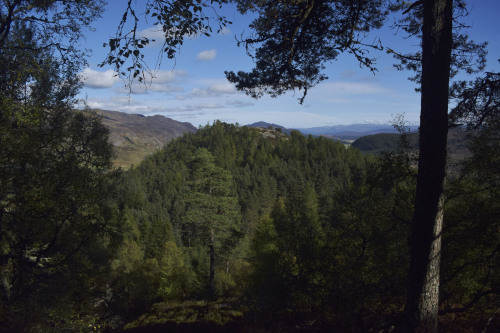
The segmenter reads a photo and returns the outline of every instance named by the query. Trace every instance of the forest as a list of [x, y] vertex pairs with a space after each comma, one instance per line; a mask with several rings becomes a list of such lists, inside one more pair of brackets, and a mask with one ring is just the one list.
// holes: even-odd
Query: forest
[[[297, 328], [348, 331], [388, 330], [400, 324], [405, 289], [409, 230], [416, 180], [409, 147], [402, 147], [399, 152], [368, 156], [325, 138], [306, 137], [297, 132], [265, 138], [255, 129], [217, 122], [176, 140], [129, 171], [120, 183], [120, 208], [125, 240], [112, 264], [128, 291], [118, 303], [131, 302], [123, 317], [143, 315], [126, 327], [137, 327], [160, 323], [165, 320], [182, 323], [197, 320], [222, 324], [245, 317], [257, 329], [290, 331]], [[443, 278], [441, 304], [443, 320], [451, 320], [447, 330], [469, 329], [468, 325], [484, 325], [494, 312], [497, 296], [494, 291], [499, 282], [496, 251], [498, 247], [498, 189], [484, 191], [485, 185], [477, 178], [479, 170], [465, 165], [462, 173], [449, 180], [450, 192], [445, 214], [446, 235], [442, 258]], [[208, 301], [181, 306], [187, 300]], [[149, 286], [147, 291], [136, 285], [138, 281]], [[464, 312], [464, 316], [449, 315]]]
[[[400, 132], [395, 148], [370, 155], [324, 137], [305, 136], [297, 131], [264, 130], [216, 121], [173, 140], [128, 170], [113, 168], [114, 150], [100, 116], [90, 109], [74, 110], [82, 83], [77, 75], [85, 62], [85, 51], [72, 45], [103, 11], [101, 0], [39, 1], [15, 0], [0, 3], [0, 332], [151, 332], [155, 331], [288, 332], [424, 332], [478, 332], [496, 332], [500, 326], [500, 112], [500, 73], [482, 73], [475, 81], [449, 83], [456, 69], [479, 74], [482, 60], [471, 65], [452, 52], [453, 48], [468, 49], [481, 59], [483, 47], [451, 33], [452, 9], [443, 10], [430, 4], [463, 3], [459, 0], [427, 0], [401, 4], [390, 10], [417, 11], [408, 21], [407, 31], [422, 35], [423, 53], [409, 60], [397, 53], [402, 66], [414, 69], [423, 94], [418, 152], [402, 118], [395, 122]], [[379, 27], [388, 12], [381, 9], [383, 1], [361, 2], [262, 2], [236, 1], [241, 12], [252, 10], [261, 13], [252, 26], [263, 37], [253, 72], [226, 73], [228, 80], [257, 99], [265, 92], [275, 96], [296, 88], [304, 92], [326, 78], [320, 71], [323, 61], [330, 61], [342, 50], [355, 55], [366, 67], [373, 65], [351, 32]], [[172, 7], [147, 7], [167, 29], [176, 21], [162, 21], [164, 16], [176, 12], [184, 31], [166, 35], [166, 56], [173, 59], [179, 42], [192, 30], [212, 32], [202, 8], [212, 8], [207, 1], [171, 1]], [[130, 56], [133, 62], [123, 76], [134, 79], [144, 69], [139, 50], [149, 42], [118, 35], [110, 44], [108, 62], [120, 68]], [[448, 128], [461, 128], [469, 149], [460, 161], [449, 161], [446, 152]], [[325, 16], [340, 26], [335, 34], [321, 35]], [[307, 34], [310, 38], [286, 39], [276, 48], [283, 31]], [[275, 53], [284, 66], [270, 66], [265, 52]], [[131, 0], [125, 12], [135, 16]], [[448, 30], [435, 22], [449, 22]], [[442, 54], [450, 55], [444, 68]], [[220, 26], [229, 23], [219, 16]], [[449, 99], [454, 99], [453, 107], [448, 110]], [[304, 51], [317, 58], [304, 58]]]
[[[37, 265], [18, 266], [26, 276], [12, 276], [17, 283], [10, 288], [10, 303], [2, 303], [2, 322], [13, 330], [86, 329], [91, 326], [111, 329], [157, 327], [169, 324], [181, 328], [194, 323], [222, 329], [226, 327], [259, 331], [320, 330], [348, 331], [389, 330], [400, 325], [405, 292], [409, 229], [414, 198], [416, 176], [411, 146], [378, 155], [364, 155], [358, 150], [322, 137], [305, 136], [294, 130], [289, 136], [270, 129], [265, 137], [258, 129], [217, 122], [175, 140], [128, 171], [105, 173], [107, 189], [99, 179], [100, 201], [92, 203], [99, 212], [91, 224], [96, 230], [87, 230], [77, 257], [64, 252], [71, 244], [63, 244], [70, 233], [83, 237], [76, 225], [66, 227], [65, 237], [58, 238], [57, 251], [62, 261], [50, 266], [41, 256]], [[442, 319], [448, 330], [457, 331], [486, 326], [498, 309], [498, 272], [499, 188], [488, 186], [492, 176], [481, 166], [492, 161], [475, 159], [463, 162], [462, 172], [449, 179], [445, 218], [446, 231], [442, 259], [443, 280], [441, 294]], [[37, 210], [51, 212], [35, 199], [34, 187], [28, 187], [23, 194], [27, 201], [31, 193], [33, 212], [20, 211], [11, 217], [39, 220]], [[35, 237], [32, 225], [28, 225], [31, 235], [24, 230], [23, 238]], [[47, 238], [55, 231], [47, 230]]]

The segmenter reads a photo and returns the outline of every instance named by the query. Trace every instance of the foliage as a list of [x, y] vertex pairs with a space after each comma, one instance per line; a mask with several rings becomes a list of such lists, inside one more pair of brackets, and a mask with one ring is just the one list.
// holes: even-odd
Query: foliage
[[183, 198], [185, 209], [181, 216], [182, 222], [181, 226], [183, 243], [189, 247], [200, 245], [208, 247], [210, 259], [209, 276], [209, 292], [212, 299], [215, 295], [215, 271], [216, 257], [228, 260], [228, 255], [237, 242], [240, 234], [240, 211], [237, 200], [233, 190], [232, 178], [229, 172], [215, 165], [213, 155], [207, 150], [201, 147], [195, 153], [190, 163], [191, 176], [188, 184], [189, 190]]
[[[100, 0], [48, 0], [42, 1], [20, 0], [15, 0], [0, 3], [0, 52], [22, 49], [27, 52], [54, 51], [54, 57], [61, 59], [63, 63], [77, 63], [81, 66], [85, 61], [85, 50], [78, 47], [78, 41], [83, 37], [85, 29], [91, 29], [91, 23], [102, 14], [104, 2]], [[38, 37], [38, 42], [37, 46], [22, 44], [11, 44], [16, 26], [29, 26]]]
[[500, 291], [497, 287], [500, 276], [498, 269], [500, 238], [499, 231], [500, 223], [498, 202], [499, 188], [499, 163], [500, 143], [498, 134], [500, 129], [499, 112], [499, 88], [498, 73], [487, 73], [484, 77], [467, 84], [463, 82], [454, 86], [454, 97], [459, 101], [450, 114], [450, 122], [464, 124], [467, 130], [471, 155], [461, 164], [461, 172], [450, 179], [448, 211], [452, 217], [447, 223], [448, 246], [444, 249], [447, 254], [444, 264], [445, 276], [452, 288], [443, 290], [443, 301], [446, 305], [443, 313], [462, 313], [489, 304], [499, 304]]
[[303, 90], [304, 94], [300, 100], [301, 104], [309, 88], [328, 78], [321, 72], [326, 68], [324, 64], [337, 58], [340, 53], [345, 52], [354, 55], [360, 64], [374, 70], [374, 60], [366, 56], [368, 48], [381, 48], [380, 43], [366, 44], [363, 39], [366, 32], [380, 27], [384, 23], [386, 13], [382, 8], [384, 1], [334, 1], [328, 2], [306, 1], [263, 1], [257, 4], [249, 1], [237, 1], [239, 11], [243, 13], [251, 12], [256, 13], [257, 17], [250, 26], [254, 33], [238, 42], [238, 45], [244, 45], [250, 55], [256, 60], [255, 67], [251, 72], [226, 72], [226, 76], [229, 81], [235, 83], [237, 88], [256, 98], [268, 93], [274, 97], [295, 89]]
[[[392, 151], [398, 148], [398, 143], [399, 135], [394, 133], [380, 133], [382, 134], [369, 135], [361, 137], [352, 143], [352, 146], [365, 152], [375, 153], [379, 153], [385, 151]], [[418, 133], [413, 133], [409, 135], [410, 145], [414, 148], [412, 149], [417, 149], [418, 145]]]
[[500, 278], [500, 272], [498, 271], [499, 259], [498, 251], [500, 244], [499, 227], [500, 229], [499, 190], [498, 185], [490, 186], [473, 180], [468, 176], [452, 183], [450, 190], [454, 195], [447, 204], [447, 214], [445, 234], [446, 245], [443, 250], [443, 284], [441, 301], [443, 305], [442, 313], [463, 313], [471, 310], [476, 311], [482, 308], [492, 311], [500, 304], [500, 292], [498, 285]]
[[[460, 21], [462, 18], [468, 16], [469, 10], [465, 0], [453, 0], [453, 12], [454, 24], [453, 29], [450, 78], [454, 78], [461, 71], [472, 74], [481, 72], [486, 67], [487, 42], [478, 43], [470, 39], [466, 29], [470, 27]], [[419, 46], [421, 49], [422, 43], [423, 15], [423, 1], [417, 1], [413, 3], [403, 1], [391, 5], [391, 10], [396, 11], [402, 11], [406, 15], [402, 18], [396, 19], [393, 24], [393, 28], [398, 32], [402, 31], [405, 35], [404, 38], [417, 38], [420, 42]], [[392, 54], [397, 62], [394, 67], [399, 70], [407, 70], [414, 73], [408, 78], [418, 84], [416, 90], [420, 91], [420, 86], [422, 71], [422, 49], [411, 53], [405, 53], [390, 47], [386, 47], [387, 54]]]
[[277, 302], [280, 306], [289, 305], [310, 306], [321, 299], [319, 295], [324, 286], [324, 277], [320, 268], [324, 254], [325, 240], [325, 233], [320, 224], [318, 212], [318, 204], [313, 187], [305, 185], [304, 193], [295, 192], [286, 200], [282, 197], [277, 200], [275, 207], [270, 218], [263, 219], [254, 239], [254, 283], [263, 304]]
[[[96, 305], [105, 292], [101, 277], [115, 245], [115, 208], [111, 200], [115, 173], [111, 172], [112, 147], [108, 142], [108, 130], [100, 123], [100, 117], [90, 111], [74, 111], [72, 107], [79, 84], [76, 76], [77, 66], [55, 57], [58, 45], [47, 45], [45, 40], [38, 40], [39, 27], [24, 22], [39, 20], [34, 16], [27, 18], [26, 8], [16, 6], [27, 5], [23, 0], [12, 3], [15, 15], [1, 18], [11, 22], [3, 21], [0, 54], [2, 70], [0, 76], [0, 276], [2, 282], [0, 291], [1, 327], [7, 330], [43, 330], [48, 327], [86, 327], [88, 314], [97, 310]], [[55, 9], [55, 3], [46, 3], [47, 7], [37, 9], [42, 3], [35, 3], [32, 11], [41, 15], [40, 25], [48, 29], [45, 20], [47, 12]], [[65, 22], [61, 16], [61, 30]]]
[[486, 73], [484, 77], [480, 78], [469, 84], [464, 81], [457, 83], [453, 86], [453, 93], [452, 97], [457, 101], [457, 105], [453, 109], [450, 115], [451, 124], [462, 123], [470, 129], [476, 129], [489, 126], [498, 126], [499, 119], [498, 110], [500, 107], [500, 102], [498, 92], [500, 89], [500, 73]]
[[[335, 303], [340, 308], [345, 306], [345, 299], [353, 299], [355, 290], [372, 281], [368, 272], [364, 273], [365, 279], [354, 285], [347, 282], [359, 274], [353, 272], [348, 258], [363, 245], [352, 239], [360, 234], [351, 230], [354, 226], [352, 219], [360, 221], [369, 234], [378, 235], [370, 239], [370, 251], [356, 267], [371, 267], [370, 272], [376, 268], [378, 246], [387, 246], [394, 256], [384, 262], [387, 268], [375, 281], [388, 281], [380, 290], [397, 280], [400, 286], [402, 274], [394, 275], [393, 263], [402, 262], [405, 237], [400, 237], [408, 224], [398, 224], [401, 228], [394, 228], [395, 221], [400, 221], [392, 214], [403, 214], [412, 200], [407, 197], [413, 186], [409, 185], [391, 195], [374, 190], [382, 182], [390, 193], [395, 183], [394, 172], [388, 165], [398, 168], [397, 164], [378, 165], [371, 174], [382, 178], [371, 181], [370, 190], [359, 192], [360, 187], [368, 181], [366, 167], [375, 162], [354, 149], [346, 149], [343, 145], [324, 138], [305, 137], [296, 131], [278, 141], [267, 139], [259, 130], [216, 122], [199, 130], [196, 134], [186, 134], [123, 175], [128, 189], [123, 197], [125, 212], [142, 212], [142, 221], [150, 219], [149, 207], [158, 200], [164, 203], [166, 219], [171, 221], [172, 234], [178, 249], [171, 244], [170, 251], [158, 252], [152, 258], [178, 263], [162, 265], [166, 284], [177, 282], [176, 274], [182, 270], [173, 267], [185, 267], [194, 284], [187, 284], [181, 297], [165, 294], [159, 297], [167, 302], [187, 300], [207, 296], [203, 291], [209, 283], [208, 274], [210, 267], [210, 224], [219, 222], [211, 207], [224, 206], [223, 193], [233, 193], [238, 202], [237, 212], [243, 219], [238, 227], [235, 219], [224, 222], [224, 232], [218, 231], [215, 245], [221, 259], [215, 266], [215, 294], [231, 297], [241, 294], [241, 288], [247, 286], [251, 303], [262, 309], [277, 310], [282, 305], [301, 311], [309, 307]], [[139, 247], [145, 249], [151, 246], [141, 229], [143, 222], [136, 220]], [[382, 230], [391, 233], [386, 245], [378, 244], [385, 234]], [[210, 194], [219, 196], [216, 206], [210, 204]], [[384, 210], [379, 209], [381, 198], [388, 198]], [[130, 298], [145, 298], [145, 294], [128, 294]], [[360, 309], [365, 300], [355, 298]], [[234, 182], [234, 190], [227, 182], [231, 177]], [[366, 287], [365, 293], [373, 293], [373, 288]], [[338, 263], [333, 265], [324, 265], [324, 261]], [[341, 200], [348, 192], [351, 199]], [[237, 226], [238, 233], [229, 231]], [[364, 207], [363, 213], [356, 207]], [[369, 200], [364, 197], [371, 192]], [[376, 220], [381, 224], [370, 224]]]
[[163, 328], [167, 328], [181, 330], [210, 331], [220, 329], [224, 326], [242, 318], [244, 309], [239, 307], [237, 303], [228, 301], [223, 304], [201, 301], [193, 301], [181, 303], [169, 302], [155, 304], [152, 308], [150, 313], [145, 314], [133, 322], [125, 326], [126, 329], [150, 327], [167, 323]]
[[[213, 0], [209, 1], [195, 0], [177, 0], [173, 1], [157, 0], [150, 0], [145, 3], [144, 20], [151, 22], [156, 27], [162, 36], [161, 49], [159, 60], [166, 53], [168, 59], [173, 59], [183, 43], [185, 38], [200, 35], [210, 36], [213, 32], [213, 20], [216, 24], [216, 32], [220, 33], [231, 22], [216, 12], [227, 0]], [[141, 49], [156, 41], [149, 37], [141, 34], [138, 30], [139, 16], [132, 0], [129, 0], [121, 21], [117, 29], [116, 36], [103, 45], [110, 48], [106, 58], [100, 65], [111, 64], [120, 77], [128, 79], [127, 85], [132, 93], [132, 85], [135, 80], [146, 83], [154, 77], [156, 67], [153, 70], [145, 59]], [[128, 27], [129, 20], [132, 21], [131, 28]], [[159, 67], [159, 63], [155, 64]]]

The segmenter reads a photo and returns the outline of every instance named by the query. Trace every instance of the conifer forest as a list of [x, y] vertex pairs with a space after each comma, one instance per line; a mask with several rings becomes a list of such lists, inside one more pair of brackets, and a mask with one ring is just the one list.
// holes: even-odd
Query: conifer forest
[[[386, 0], [259, 0], [173, 0], [123, 1], [123, 18], [114, 37], [104, 44], [109, 52], [101, 65], [112, 65], [126, 88], [147, 83], [144, 74], [156, 68], [143, 60], [142, 53], [153, 41], [136, 33], [137, 22], [145, 17], [164, 30], [163, 61], [174, 60], [185, 38], [198, 32], [209, 36], [231, 24], [219, 10], [233, 4], [241, 14], [253, 14], [252, 35], [238, 41], [254, 59], [255, 69], [224, 73], [235, 88], [257, 99], [265, 95], [277, 97], [288, 91], [298, 91], [300, 104], [308, 99], [307, 93], [327, 77], [322, 70], [340, 54], [348, 54], [369, 70], [376, 70], [376, 62], [366, 50], [380, 50], [380, 44], [364, 45], [359, 35], [385, 26], [389, 15], [398, 15], [397, 28], [421, 41], [421, 50], [413, 55], [395, 50], [387, 51], [401, 70], [407, 70], [422, 96], [419, 134], [409, 132], [402, 116], [394, 120], [399, 133], [388, 148], [369, 153], [330, 138], [274, 128], [259, 128], [216, 121], [173, 139], [131, 167], [121, 168], [113, 164], [118, 155], [98, 110], [77, 107], [82, 82], [78, 77], [87, 60], [87, 50], [77, 47], [96, 17], [104, 15], [104, 0], [4, 0], [0, 2], [0, 332], [500, 332], [500, 73], [484, 72], [487, 44], [470, 41], [465, 25], [458, 23], [468, 4], [463, 0], [390, 1]], [[455, 144], [449, 133], [460, 133], [460, 154], [450, 153]], [[386, 137], [364, 138], [360, 145], [384, 144]], [[471, 82], [454, 79], [460, 71], [477, 75]]]

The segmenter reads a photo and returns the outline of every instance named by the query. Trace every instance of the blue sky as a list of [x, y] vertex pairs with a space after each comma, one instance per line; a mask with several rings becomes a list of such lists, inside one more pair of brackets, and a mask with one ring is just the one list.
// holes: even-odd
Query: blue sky
[[[408, 122], [418, 124], [420, 96], [414, 90], [415, 84], [407, 80], [409, 73], [397, 71], [393, 66], [394, 58], [382, 52], [372, 53], [377, 59], [377, 71], [375, 75], [365, 68], [361, 68], [349, 54], [343, 55], [327, 65], [326, 72], [329, 79], [310, 90], [302, 106], [298, 102], [301, 92], [291, 93], [274, 98], [268, 96], [255, 100], [238, 91], [225, 79], [224, 70], [250, 70], [253, 64], [242, 47], [237, 48], [235, 38], [246, 31], [251, 18], [239, 15], [233, 6], [226, 6], [221, 13], [234, 23], [222, 34], [206, 37], [188, 38], [174, 61], [164, 58], [158, 71], [148, 87], [138, 83], [133, 86], [134, 94], [129, 94], [122, 81], [115, 76], [111, 67], [97, 67], [107, 54], [102, 44], [113, 37], [126, 5], [126, 0], [110, 0], [102, 17], [94, 23], [95, 31], [87, 33], [83, 46], [93, 51], [89, 61], [89, 67], [83, 69], [84, 87], [80, 95], [90, 107], [149, 115], [160, 114], [176, 120], [189, 122], [196, 126], [209, 124], [216, 120], [243, 125], [259, 121], [274, 123], [290, 128], [302, 128], [359, 123], [390, 123], [393, 115], [404, 113]], [[500, 22], [497, 17], [500, 12], [500, 0], [469, 0], [471, 14], [465, 21], [472, 26], [469, 32], [473, 40], [489, 42], [487, 71], [500, 71]], [[369, 42], [376, 36], [381, 37], [383, 44], [404, 53], [417, 47], [417, 41], [404, 39], [388, 29], [388, 25], [366, 37]], [[160, 47], [154, 45], [145, 49], [149, 63], [154, 67]], [[143, 34], [156, 35], [155, 28], [143, 20], [140, 27]], [[140, 8], [140, 1], [135, 5]]]

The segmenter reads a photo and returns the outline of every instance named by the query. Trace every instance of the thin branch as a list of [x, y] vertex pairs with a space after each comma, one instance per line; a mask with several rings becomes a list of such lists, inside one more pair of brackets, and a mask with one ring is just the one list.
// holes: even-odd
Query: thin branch
[[423, 4], [423, 0], [419, 0], [415, 2], [409, 6], [409, 8], [404, 11], [403, 14], [406, 14], [410, 12], [410, 11]]

